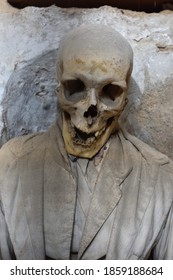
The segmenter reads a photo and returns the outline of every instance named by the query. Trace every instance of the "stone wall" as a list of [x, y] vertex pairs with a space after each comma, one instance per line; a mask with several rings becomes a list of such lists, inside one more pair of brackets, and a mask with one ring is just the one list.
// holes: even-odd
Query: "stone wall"
[[129, 101], [126, 109], [123, 115], [122, 122], [127, 128], [132, 133], [145, 142], [149, 144], [173, 158], [173, 41], [173, 12], [169, 11], [165, 11], [158, 14], [150, 14], [121, 10], [107, 6], [96, 9], [80, 9], [74, 8], [64, 9], [53, 6], [46, 8], [38, 8], [30, 7], [20, 10], [8, 8], [0, 10], [0, 48], [1, 52], [0, 75], [0, 120], [1, 144], [5, 142], [12, 137], [29, 133], [35, 131], [39, 131], [46, 130], [56, 118], [56, 97], [55, 93], [56, 83], [55, 63], [57, 51], [60, 39], [70, 30], [75, 27], [89, 23], [105, 24], [114, 28], [127, 38], [134, 50], [134, 68], [129, 91]]

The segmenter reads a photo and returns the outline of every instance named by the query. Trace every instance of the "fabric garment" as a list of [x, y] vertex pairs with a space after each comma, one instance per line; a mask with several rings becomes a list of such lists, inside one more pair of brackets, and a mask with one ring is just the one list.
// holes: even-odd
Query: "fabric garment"
[[[173, 218], [172, 214], [173, 190], [173, 164], [171, 160], [134, 137], [121, 130], [111, 137], [110, 147], [103, 160], [99, 174], [93, 191], [78, 250], [77, 259], [147, 259], [152, 251], [153, 259], [173, 259]], [[57, 123], [48, 132], [30, 135], [14, 139], [5, 144], [0, 151], [0, 258], [5, 259], [43, 259], [47, 257], [55, 259], [70, 259], [70, 254], [72, 250], [72, 242], [75, 216], [78, 176], [72, 168], [69, 157], [66, 153], [60, 130]]]
[[94, 159], [79, 158], [75, 158], [70, 156], [72, 169], [75, 170], [77, 179], [77, 195], [75, 213], [73, 233], [72, 239], [71, 256], [75, 257], [74, 254], [77, 256], [78, 250], [79, 252], [80, 243], [84, 229], [85, 224], [90, 205], [94, 191], [100, 171], [102, 166], [103, 160], [108, 150], [110, 140], [99, 152]]

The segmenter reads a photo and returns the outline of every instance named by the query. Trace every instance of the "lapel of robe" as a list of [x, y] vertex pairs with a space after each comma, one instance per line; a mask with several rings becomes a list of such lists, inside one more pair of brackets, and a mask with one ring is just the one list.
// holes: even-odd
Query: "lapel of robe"
[[[30, 246], [30, 251], [32, 247], [33, 259], [44, 259], [45, 255], [44, 251], [44, 247], [43, 224], [42, 222], [43, 218], [43, 185], [44, 187], [43, 177], [44, 169], [43, 171], [44, 161], [44, 152], [42, 155], [38, 148], [38, 151], [34, 151], [30, 154], [22, 159], [19, 160], [19, 169], [21, 189], [21, 194], [23, 199], [23, 203], [24, 211], [21, 210], [21, 214], [25, 217], [27, 221], [28, 235], [28, 246]], [[29, 248], [25, 252], [26, 255], [29, 249]], [[27, 259], [25, 258], [23, 255], [23, 259]]]
[[155, 186], [158, 179], [158, 173], [160, 169], [160, 165], [165, 164], [169, 162], [168, 158], [148, 146], [133, 136], [123, 131], [122, 138], [122, 142], [127, 145], [132, 162], [133, 169], [127, 181], [125, 179], [123, 186], [123, 195], [116, 211], [116, 217], [114, 221], [114, 227], [112, 231], [107, 252], [106, 259], [145, 259], [149, 254], [157, 236], [157, 228], [159, 229], [158, 222], [155, 226], [154, 222], [158, 220], [153, 217], [160, 214], [156, 211], [153, 210], [159, 200], [154, 201], [154, 205], [151, 201], [157, 197], [154, 194]]
[[[45, 205], [46, 203], [45, 220], [46, 230], [48, 250], [51, 252], [51, 256], [55, 259], [70, 259], [70, 252], [72, 235], [74, 218], [76, 195], [76, 178], [72, 175], [68, 159], [60, 133], [58, 133], [58, 128], [56, 127], [50, 131], [50, 140], [47, 146], [47, 149], [45, 161], [45, 177], [44, 181], [45, 185]], [[58, 140], [58, 145], [56, 144]]]
[[128, 154], [121, 142], [119, 134], [112, 136], [111, 143], [108, 151], [103, 163], [102, 164], [101, 171], [98, 177], [93, 196], [91, 202], [87, 217], [79, 251], [78, 256], [79, 260], [81, 258], [87, 248], [90, 244], [109, 216], [115, 208], [119, 201], [121, 197], [121, 184], [130, 173], [132, 169], [131, 163], [127, 155]]

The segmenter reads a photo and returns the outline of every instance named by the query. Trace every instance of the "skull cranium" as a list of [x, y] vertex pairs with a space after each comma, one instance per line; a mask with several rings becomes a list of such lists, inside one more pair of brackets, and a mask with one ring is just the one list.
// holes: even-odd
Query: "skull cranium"
[[107, 141], [110, 136], [116, 129], [118, 125], [118, 119], [120, 114], [124, 108], [129, 79], [131, 74], [133, 61], [133, 52], [128, 42], [118, 32], [111, 28], [105, 26], [95, 25], [80, 27], [69, 33], [60, 44], [57, 66], [57, 76], [59, 84], [58, 97], [60, 106], [62, 110], [63, 123], [62, 132], [67, 153], [80, 157], [92, 158]]

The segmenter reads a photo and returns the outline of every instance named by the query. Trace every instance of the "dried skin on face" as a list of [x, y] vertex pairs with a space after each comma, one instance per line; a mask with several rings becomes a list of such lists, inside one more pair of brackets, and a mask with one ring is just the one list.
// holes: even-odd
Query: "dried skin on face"
[[70, 33], [61, 44], [60, 47], [57, 69], [59, 88], [58, 96], [63, 116], [63, 125], [62, 132], [67, 152], [73, 155], [80, 157], [92, 158], [106, 142], [110, 136], [117, 127], [118, 123], [118, 118], [125, 105], [125, 100], [128, 82], [132, 68], [132, 51], [130, 46], [124, 38], [118, 33], [107, 27], [91, 26], [89, 27], [81, 27]]

